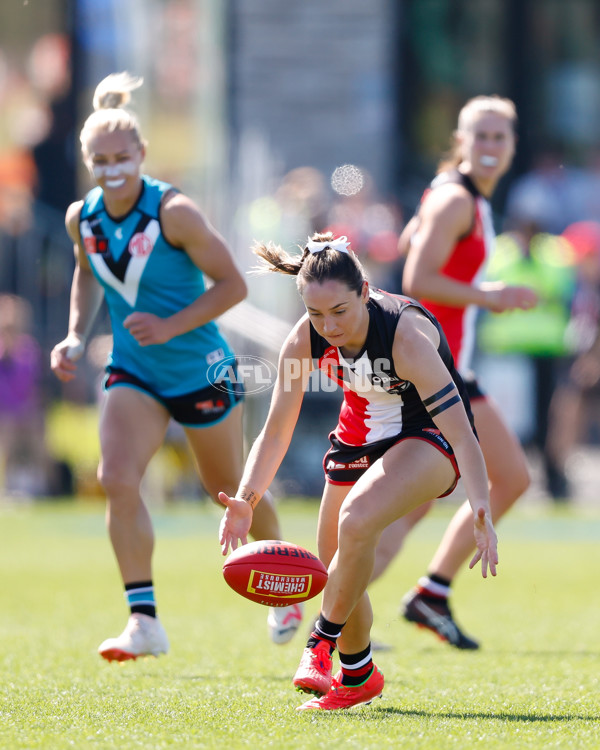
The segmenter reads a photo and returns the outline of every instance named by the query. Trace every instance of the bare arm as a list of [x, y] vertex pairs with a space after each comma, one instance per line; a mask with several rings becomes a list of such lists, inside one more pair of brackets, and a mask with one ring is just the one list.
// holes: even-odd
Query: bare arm
[[272, 481], [289, 447], [298, 418], [311, 367], [308, 320], [304, 318], [291, 332], [285, 342], [279, 359], [278, 374], [266, 423], [251, 449], [236, 496], [232, 499], [224, 493], [219, 493], [219, 499], [227, 508], [220, 527], [220, 541], [224, 556], [230, 547], [235, 550], [239, 540], [245, 545], [252, 520], [252, 511]]
[[482, 558], [482, 574], [486, 577], [488, 564], [494, 576], [497, 561], [496, 538], [491, 519], [488, 480], [484, 459], [478, 442], [473, 432], [464, 407], [448, 370], [438, 354], [439, 335], [432, 323], [416, 310], [409, 309], [401, 316], [394, 343], [394, 363], [399, 376], [408, 380], [415, 385], [422, 400], [429, 401], [427, 407], [429, 411], [437, 411], [431, 418], [452, 446], [473, 512], [475, 521], [475, 537], [479, 551], [473, 560], [471, 567]]
[[533, 306], [537, 300], [535, 293], [526, 287], [507, 286], [501, 282], [483, 282], [479, 286], [455, 280], [441, 273], [456, 243], [470, 231], [474, 216], [473, 197], [460, 185], [448, 184], [431, 191], [424, 200], [419, 213], [418, 230], [411, 235], [411, 245], [403, 273], [403, 288], [406, 293], [416, 298], [429, 300], [453, 307], [475, 305], [499, 312], [517, 307], [527, 309]]
[[419, 219], [417, 215], [414, 215], [407, 223], [402, 231], [398, 241], [398, 252], [401, 257], [407, 256], [411, 246], [411, 240], [419, 225]]
[[123, 323], [142, 346], [163, 343], [173, 338], [210, 322], [244, 299], [247, 293], [246, 283], [223, 239], [207, 221], [192, 200], [182, 194], [173, 194], [161, 208], [161, 220], [164, 233], [169, 242], [185, 251], [196, 266], [213, 281], [213, 285], [191, 304], [167, 318], [160, 318], [149, 313], [133, 312]]
[[82, 202], [78, 202], [71, 205], [67, 211], [66, 218], [67, 231], [74, 244], [74, 252], [76, 263], [71, 288], [68, 333], [66, 338], [55, 346], [51, 353], [51, 368], [56, 376], [63, 382], [67, 382], [75, 377], [76, 367], [75, 363], [83, 353], [87, 339], [103, 298], [103, 291], [92, 272], [85, 252], [83, 248], [79, 231], [79, 218]]

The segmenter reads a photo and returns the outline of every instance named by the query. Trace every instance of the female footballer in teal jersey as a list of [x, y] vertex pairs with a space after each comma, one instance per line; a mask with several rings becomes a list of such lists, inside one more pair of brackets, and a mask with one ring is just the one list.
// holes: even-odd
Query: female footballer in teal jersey
[[[259, 245], [254, 250], [270, 270], [294, 275], [307, 312], [287, 337], [280, 356], [278, 376], [266, 424], [251, 449], [237, 494], [218, 493], [226, 508], [219, 533], [223, 554], [247, 540], [253, 517], [290, 444], [311, 369], [315, 366], [343, 387], [344, 397], [337, 427], [330, 436], [331, 447], [324, 459], [326, 482], [319, 513], [318, 532], [318, 555], [329, 568], [329, 577], [324, 590], [321, 611], [294, 678], [296, 688], [319, 695], [298, 707], [302, 710], [337, 710], [368, 702], [382, 693], [384, 678], [372, 661], [370, 634], [373, 616], [366, 590], [372, 573], [378, 540], [385, 528], [417, 507], [453, 490], [460, 472], [471, 504], [476, 551], [471, 568], [481, 559], [483, 576], [496, 573], [497, 544], [490, 513], [487, 475], [484, 462], [474, 431], [467, 390], [453, 363], [447, 341], [437, 320], [414, 300], [370, 288], [359, 262], [344, 239], [327, 234], [312, 237], [300, 257], [292, 258], [279, 247]], [[332, 677], [332, 652], [339, 646], [340, 672]]]
[[[67, 230], [74, 243], [76, 263], [72, 286], [68, 334], [51, 352], [51, 368], [63, 383], [73, 379], [88, 333], [103, 297], [107, 301], [113, 335], [100, 418], [100, 481], [107, 495], [107, 524], [131, 613], [123, 634], [103, 641], [98, 652], [108, 660], [134, 659], [141, 655], [167, 653], [169, 640], [156, 614], [152, 566], [154, 535], [150, 516], [140, 493], [140, 483], [150, 460], [163, 443], [170, 417], [181, 423], [198, 465], [203, 484], [213, 498], [225, 487], [234, 492], [239, 482], [243, 466], [242, 393], [238, 385], [215, 387], [220, 363], [234, 363], [234, 354], [213, 320], [246, 296], [246, 285], [226, 245], [192, 201], [167, 184], [141, 174], [146, 148], [136, 117], [124, 107], [142, 80], [123, 73], [109, 76], [98, 85], [94, 97], [94, 112], [87, 118], [80, 135], [84, 162], [98, 185], [83, 198], [69, 207], [66, 217]], [[283, 643], [297, 628], [301, 615], [298, 606], [268, 614], [272, 639]], [[254, 518], [251, 532], [255, 539], [280, 539], [277, 516], [267, 492], [263, 511]], [[204, 274], [214, 283], [206, 290]]]

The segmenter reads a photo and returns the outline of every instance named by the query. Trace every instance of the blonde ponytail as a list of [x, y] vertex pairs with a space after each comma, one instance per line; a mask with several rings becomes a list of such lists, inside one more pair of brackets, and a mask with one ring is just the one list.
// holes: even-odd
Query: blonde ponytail
[[89, 156], [88, 145], [90, 139], [99, 132], [110, 132], [119, 131], [130, 132], [139, 147], [145, 146], [145, 142], [141, 134], [139, 123], [135, 114], [126, 108], [131, 99], [131, 92], [143, 85], [143, 79], [126, 72], [122, 72], [109, 75], [98, 84], [94, 92], [93, 101], [94, 112], [86, 119], [80, 134], [80, 139], [83, 157], [86, 162]]
[[93, 107], [95, 111], [102, 109], [115, 109], [124, 107], [131, 101], [131, 92], [143, 85], [143, 78], [139, 77], [133, 76], [127, 72], [111, 74], [99, 83], [96, 88], [93, 99]]

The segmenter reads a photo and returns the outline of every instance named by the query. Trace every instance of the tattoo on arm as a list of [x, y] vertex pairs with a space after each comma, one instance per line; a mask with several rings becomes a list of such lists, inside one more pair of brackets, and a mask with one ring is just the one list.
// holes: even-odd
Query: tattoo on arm
[[[432, 418], [457, 403], [461, 401], [461, 399], [458, 393], [456, 393], [456, 387], [454, 382], [450, 382], [449, 384], [433, 395], [423, 400], [423, 404]], [[442, 403], [439, 402], [447, 395], [454, 391], [454, 393], [449, 399]]]
[[260, 498], [254, 490], [248, 489], [244, 489], [241, 493], [241, 499], [248, 503], [252, 509], [254, 509]]

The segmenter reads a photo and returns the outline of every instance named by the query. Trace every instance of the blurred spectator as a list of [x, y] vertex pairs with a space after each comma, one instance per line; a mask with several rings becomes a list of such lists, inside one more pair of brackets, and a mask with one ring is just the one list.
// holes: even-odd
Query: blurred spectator
[[[253, 241], [269, 238], [287, 248], [303, 245], [308, 237], [316, 231], [321, 231], [328, 209], [330, 198], [324, 175], [314, 167], [302, 166], [291, 170], [285, 175], [271, 193], [263, 194], [241, 206], [235, 217], [239, 237], [238, 241], [248, 262], [254, 263], [248, 250]], [[249, 301], [259, 305], [261, 309], [276, 315], [281, 319], [293, 320], [298, 314], [300, 302], [296, 293], [290, 293], [291, 287], [273, 285], [270, 279], [254, 274], [249, 287]]]
[[304, 166], [293, 169], [285, 174], [271, 194], [261, 195], [240, 208], [236, 217], [236, 222], [243, 236], [251, 241], [255, 237], [273, 236], [276, 242], [285, 246], [304, 243], [307, 237], [322, 226], [326, 216], [329, 200], [325, 179], [322, 173], [313, 167]]
[[36, 170], [34, 162], [29, 152], [25, 149], [15, 148], [0, 153], [0, 230], [11, 236], [21, 235], [30, 228], [32, 221], [32, 213], [33, 193], [36, 182]]
[[558, 480], [562, 483], [560, 499], [568, 499], [570, 492], [567, 468], [569, 459], [578, 443], [589, 437], [591, 424], [600, 424], [600, 223], [588, 221], [571, 224], [562, 234], [572, 247], [577, 259], [577, 281], [571, 309], [571, 315], [566, 334], [566, 341], [573, 358], [565, 380], [557, 387], [550, 405], [547, 450], [556, 468]]
[[37, 94], [47, 107], [48, 125], [46, 133], [33, 147], [32, 154], [37, 166], [39, 177], [37, 189], [37, 200], [58, 210], [62, 213], [75, 198], [76, 190], [75, 131], [76, 108], [74, 91], [72, 90], [70, 65], [71, 55], [68, 37], [62, 34], [46, 34], [36, 41], [32, 49], [29, 60], [29, 72], [31, 81]]
[[[52, 204], [62, 200], [63, 188], [74, 180], [74, 173], [68, 167], [65, 149], [74, 147], [65, 131], [62, 145], [52, 139], [59, 121], [53, 117], [53, 107], [70, 89], [69, 50], [65, 35], [46, 34], [34, 43], [25, 66], [0, 53], [0, 105], [3, 115], [0, 119], [0, 247], [0, 290], [27, 299], [32, 308], [31, 333], [43, 349], [56, 340], [57, 332], [64, 329], [66, 314], [64, 308], [64, 294], [68, 293], [73, 265], [72, 249], [64, 229], [64, 213], [52, 210]], [[45, 152], [57, 161], [44, 167], [40, 158]], [[44, 169], [40, 175], [38, 164]]]
[[555, 234], [560, 234], [568, 224], [579, 219], [585, 194], [584, 173], [568, 165], [565, 160], [565, 156], [561, 148], [557, 146], [543, 152], [538, 155], [533, 169], [513, 181], [507, 195], [506, 206], [507, 222], [519, 224], [534, 223], [539, 227], [539, 231]]
[[309, 236], [320, 230], [326, 217], [329, 204], [329, 195], [324, 175], [314, 167], [302, 166], [291, 170], [285, 175], [275, 193], [275, 199], [281, 207], [283, 220], [287, 228], [290, 220], [294, 229], [287, 229], [289, 235], [300, 235], [294, 240], [300, 244], [305, 242], [305, 235]]
[[34, 196], [37, 174], [34, 162], [29, 152], [23, 149], [14, 149], [0, 154], [0, 291], [25, 298], [31, 307], [30, 331], [43, 349], [48, 349], [50, 343], [55, 340], [58, 332], [64, 329], [66, 314], [64, 307], [64, 296], [69, 294], [70, 280], [74, 261], [71, 245], [65, 232], [63, 216], [49, 207], [35, 201]]
[[29, 332], [31, 321], [31, 309], [27, 301], [16, 296], [4, 294], [0, 296], [0, 467], [6, 493], [38, 498], [48, 491], [49, 465], [45, 442], [45, 430], [40, 385], [42, 362], [40, 347]]
[[488, 267], [488, 279], [496, 281], [500, 280], [512, 285], [524, 285], [534, 289], [539, 298], [537, 306], [530, 310], [512, 310], [501, 314], [485, 313], [479, 327], [479, 342], [481, 350], [495, 354], [515, 353], [527, 356], [532, 363], [535, 392], [533, 445], [541, 452], [548, 493], [554, 498], [560, 498], [564, 492], [564, 482], [562, 474], [546, 449], [550, 403], [567, 355], [565, 335], [569, 319], [569, 310], [574, 288], [573, 254], [570, 247], [563, 238], [538, 231], [539, 227], [533, 222], [521, 221], [514, 229], [499, 236]]

